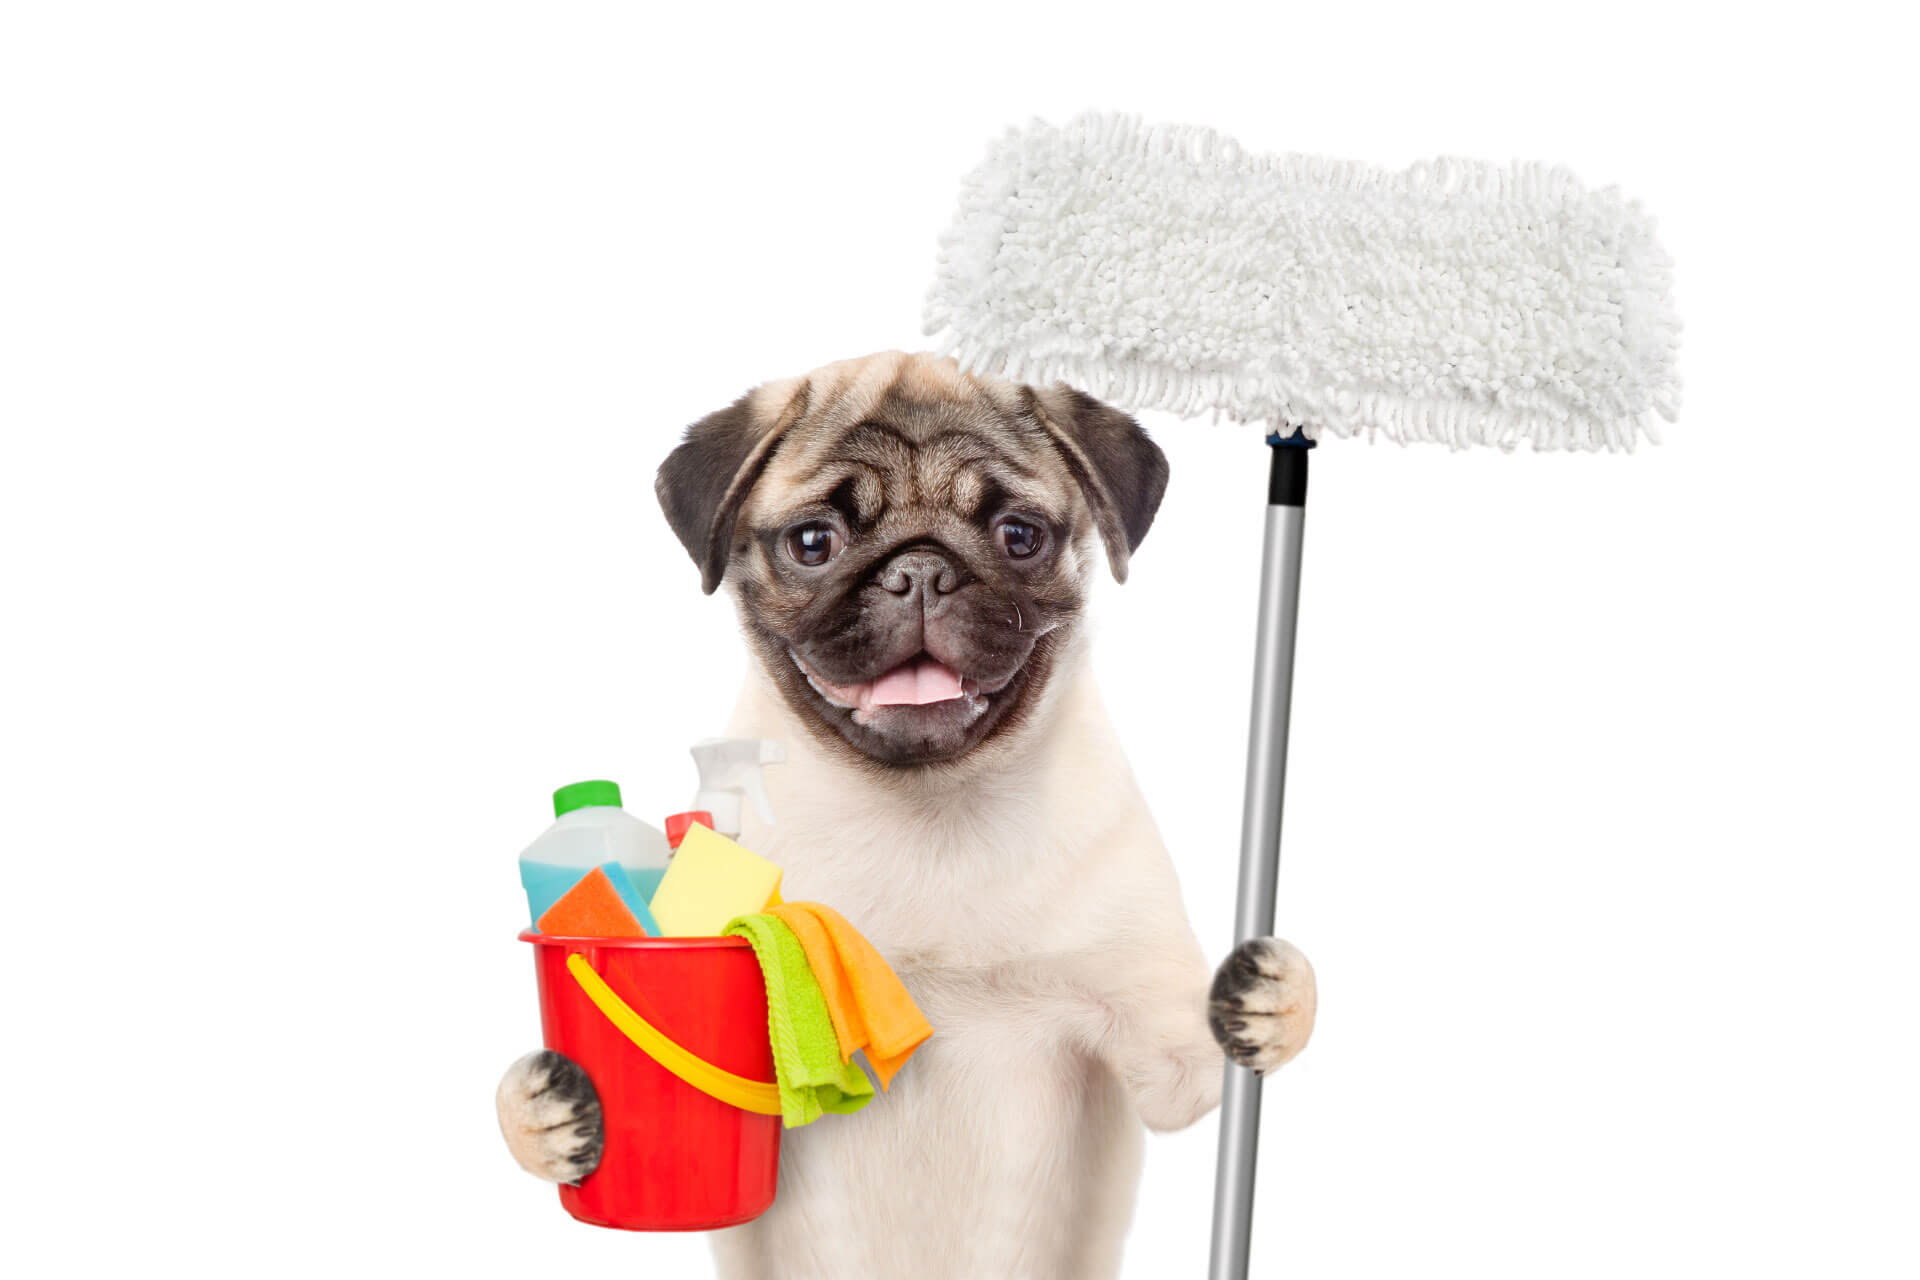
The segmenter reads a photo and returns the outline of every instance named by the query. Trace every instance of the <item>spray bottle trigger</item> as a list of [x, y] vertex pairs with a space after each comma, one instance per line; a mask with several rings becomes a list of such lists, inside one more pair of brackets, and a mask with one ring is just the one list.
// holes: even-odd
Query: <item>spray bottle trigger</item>
[[711, 811], [716, 833], [737, 837], [741, 830], [742, 810], [750, 800], [762, 823], [773, 825], [774, 815], [762, 772], [764, 764], [783, 762], [787, 757], [783, 745], [775, 741], [756, 739], [705, 739], [690, 748], [701, 780], [692, 807]]

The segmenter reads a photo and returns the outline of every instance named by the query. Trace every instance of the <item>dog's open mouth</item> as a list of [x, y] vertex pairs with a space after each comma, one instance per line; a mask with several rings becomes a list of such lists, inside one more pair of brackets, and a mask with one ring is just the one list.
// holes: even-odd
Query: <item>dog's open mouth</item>
[[985, 711], [990, 695], [1008, 682], [1000, 681], [995, 689], [983, 690], [978, 682], [923, 651], [865, 683], [835, 684], [814, 671], [797, 652], [788, 652], [815, 692], [832, 705], [850, 712], [855, 723], [867, 726], [881, 713], [936, 715], [955, 715], [968, 722]]

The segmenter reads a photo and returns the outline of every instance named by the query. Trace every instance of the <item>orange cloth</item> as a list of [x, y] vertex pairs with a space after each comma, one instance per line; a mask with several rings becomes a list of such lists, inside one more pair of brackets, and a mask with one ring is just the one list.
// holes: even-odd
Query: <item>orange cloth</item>
[[768, 913], [783, 921], [798, 938], [824, 997], [844, 1062], [863, 1047], [883, 1090], [919, 1045], [932, 1034], [932, 1028], [894, 972], [868, 940], [829, 906], [802, 902], [772, 906]]
[[549, 908], [535, 924], [541, 934], [565, 937], [645, 937], [645, 932], [603, 870], [595, 868]]

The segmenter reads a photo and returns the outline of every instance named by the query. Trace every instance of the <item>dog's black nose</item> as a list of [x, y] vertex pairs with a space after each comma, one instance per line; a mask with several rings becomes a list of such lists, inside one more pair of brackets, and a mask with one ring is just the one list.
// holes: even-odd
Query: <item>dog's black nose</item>
[[903, 597], [921, 596], [923, 605], [938, 597], [952, 593], [960, 587], [960, 575], [943, 557], [931, 552], [911, 552], [897, 557], [887, 565], [880, 577], [881, 586], [890, 593]]

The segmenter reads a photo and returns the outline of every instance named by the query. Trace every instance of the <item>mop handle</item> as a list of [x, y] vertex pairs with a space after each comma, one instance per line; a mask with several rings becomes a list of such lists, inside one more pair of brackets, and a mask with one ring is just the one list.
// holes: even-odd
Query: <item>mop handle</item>
[[[1235, 945], [1273, 933], [1309, 452], [1314, 444], [1297, 431], [1289, 436], [1270, 435], [1271, 456], [1242, 833]], [[1229, 1062], [1225, 1068], [1213, 1218], [1209, 1280], [1245, 1280], [1248, 1270], [1261, 1099], [1261, 1079], [1255, 1072]]]

